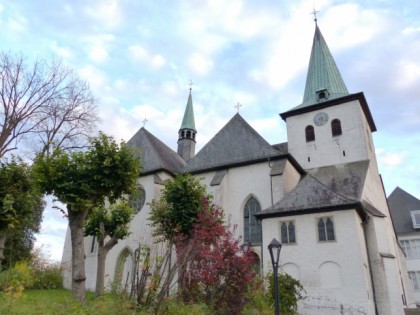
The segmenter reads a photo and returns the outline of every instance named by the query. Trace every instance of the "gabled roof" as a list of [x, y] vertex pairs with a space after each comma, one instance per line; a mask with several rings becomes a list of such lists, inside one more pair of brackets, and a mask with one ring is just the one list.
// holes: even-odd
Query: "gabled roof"
[[190, 129], [195, 131], [196, 132], [194, 116], [193, 108], [193, 104], [192, 100], [191, 89], [190, 92], [188, 99], [187, 104], [184, 115], [183, 120], [181, 125], [180, 130], [185, 129]]
[[312, 176], [307, 173], [301, 180], [294, 189], [287, 194], [279, 201], [272, 206], [261, 212], [256, 216], [261, 217], [266, 217], [286, 215], [292, 215], [302, 213], [300, 212], [306, 213], [311, 210], [316, 212], [318, 210], [322, 209], [322, 211], [335, 210], [338, 208], [346, 206], [354, 208], [357, 203], [357, 200], [350, 199], [336, 193], [324, 185]]
[[411, 217], [411, 210], [420, 210], [420, 200], [399, 187], [398, 187], [388, 196], [388, 203], [395, 230], [397, 234], [411, 233], [414, 232], [420, 233], [420, 229], [414, 229]]
[[195, 172], [220, 168], [235, 164], [254, 162], [282, 155], [283, 153], [275, 149], [250, 126], [238, 113], [206, 144], [188, 164], [183, 171], [188, 172]]
[[[332, 55], [327, 45], [317, 24], [316, 25], [311, 54], [308, 69], [304, 95], [302, 104], [297, 107], [298, 108], [309, 106], [320, 102], [337, 98], [348, 95], [348, 91]], [[325, 89], [328, 93], [328, 97], [319, 99], [316, 93]]]
[[175, 152], [167, 146], [143, 127], [126, 143], [141, 150], [141, 156], [142, 170], [141, 175], [144, 175], [163, 170], [173, 174], [180, 171], [186, 164], [184, 160]]

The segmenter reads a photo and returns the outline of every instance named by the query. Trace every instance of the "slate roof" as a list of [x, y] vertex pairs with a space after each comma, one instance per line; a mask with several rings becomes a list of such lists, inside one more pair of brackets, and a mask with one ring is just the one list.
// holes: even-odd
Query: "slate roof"
[[411, 217], [410, 211], [415, 210], [420, 210], [420, 200], [410, 194], [402, 189], [398, 187], [388, 196], [388, 203], [395, 230], [397, 235], [407, 233], [420, 232], [420, 229], [414, 229]]
[[341, 206], [354, 206], [357, 202], [356, 200], [350, 199], [336, 193], [324, 185], [310, 174], [308, 174], [303, 177], [295, 188], [287, 194], [279, 201], [272, 206], [261, 212], [256, 216], [261, 217], [277, 216], [282, 214], [287, 215], [299, 214], [299, 212], [306, 212], [309, 210], [314, 210], [321, 209], [325, 211], [328, 209], [334, 210]]
[[310, 169], [306, 171], [313, 176], [331, 190], [337, 192], [346, 197], [356, 200], [360, 200], [368, 170], [369, 164], [369, 160], [355, 162]]
[[158, 171], [165, 170], [172, 174], [179, 172], [187, 163], [175, 152], [144, 128], [143, 127], [126, 143], [141, 150], [141, 156], [142, 170], [141, 174], [144, 175]]
[[363, 217], [363, 211], [375, 216], [384, 217], [384, 214], [367, 202], [361, 199], [369, 164], [368, 160], [337, 165], [317, 168], [307, 170], [307, 175], [302, 178], [295, 188], [274, 205], [260, 212], [257, 216], [262, 217], [269, 217], [312, 212], [322, 212], [343, 209], [356, 208]]
[[280, 156], [284, 153], [275, 149], [250, 126], [238, 113], [202, 148], [182, 171], [192, 173], [202, 171], [222, 168], [243, 163], [248, 163]]

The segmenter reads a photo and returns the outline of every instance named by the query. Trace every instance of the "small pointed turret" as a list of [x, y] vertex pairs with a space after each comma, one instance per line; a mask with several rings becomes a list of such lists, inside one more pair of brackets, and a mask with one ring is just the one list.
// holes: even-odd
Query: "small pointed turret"
[[308, 70], [304, 95], [303, 102], [299, 107], [303, 107], [325, 101], [341, 97], [349, 94], [345, 84], [329, 49], [315, 20], [316, 26]]
[[178, 148], [177, 153], [186, 161], [191, 160], [195, 155], [195, 143], [196, 143], [195, 139], [197, 131], [196, 132], [195, 124], [193, 108], [192, 95], [192, 90], [190, 86], [190, 91], [182, 123], [178, 133]]

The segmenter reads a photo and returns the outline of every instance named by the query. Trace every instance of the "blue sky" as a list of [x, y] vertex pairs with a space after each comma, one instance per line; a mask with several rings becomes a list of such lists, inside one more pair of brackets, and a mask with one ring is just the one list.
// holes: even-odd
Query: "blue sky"
[[[23, 53], [30, 60], [36, 58], [59, 58], [90, 83], [91, 88], [98, 100], [98, 108], [102, 122], [98, 128], [119, 139], [128, 140], [141, 126], [144, 119], [148, 120], [146, 128], [174, 149], [188, 96], [189, 80], [193, 81], [193, 98], [197, 131], [197, 147], [198, 151], [236, 112], [235, 106], [239, 101], [241, 114], [270, 144], [287, 141], [285, 124], [278, 114], [301, 103], [314, 30], [312, 11], [315, 1], [260, 1], [221, 0], [197, 1], [82, 0], [6, 1], [0, 0], [0, 50]], [[364, 91], [378, 130], [374, 135], [379, 167], [388, 196], [397, 185], [420, 198], [420, 50], [420, 0], [397, 1], [385, 0], [369, 1], [321, 0], [315, 2], [318, 12], [318, 24], [335, 59], [350, 93]], [[57, 212], [48, 208], [45, 214], [42, 232], [37, 243], [49, 246], [53, 259], [60, 259], [67, 221]]]

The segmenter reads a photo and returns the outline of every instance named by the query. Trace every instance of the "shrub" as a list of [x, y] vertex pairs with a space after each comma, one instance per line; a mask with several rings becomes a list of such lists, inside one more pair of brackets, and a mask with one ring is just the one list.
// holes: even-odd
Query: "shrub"
[[223, 224], [223, 211], [207, 204], [203, 204], [201, 213], [199, 213], [189, 239], [182, 240], [177, 245], [178, 264], [182, 263], [186, 265], [183, 281], [184, 286], [181, 291], [184, 302], [202, 302], [213, 309], [216, 314], [240, 314], [247, 301], [246, 294], [247, 287], [255, 284], [255, 273], [253, 269], [254, 256], [251, 249], [243, 250], [240, 246], [240, 240], [235, 238], [235, 228]]
[[11, 295], [15, 297], [19, 297], [24, 289], [32, 285], [33, 278], [28, 265], [26, 262], [18, 262], [14, 267], [4, 271], [0, 273], [0, 289], [6, 293]]
[[31, 272], [33, 276], [34, 282], [27, 288], [32, 289], [59, 289], [63, 288], [63, 284], [62, 269], [60, 263], [51, 260], [48, 253], [44, 252], [42, 247], [33, 250], [30, 265]]
[[[300, 282], [292, 277], [286, 273], [278, 273], [278, 285], [280, 300], [280, 314], [296, 314], [297, 310], [297, 305], [298, 301], [302, 299], [305, 291], [303, 287]], [[272, 273], [268, 276], [269, 280], [269, 290], [270, 294], [268, 294], [271, 303], [274, 303], [275, 294], [274, 289], [274, 276]]]

